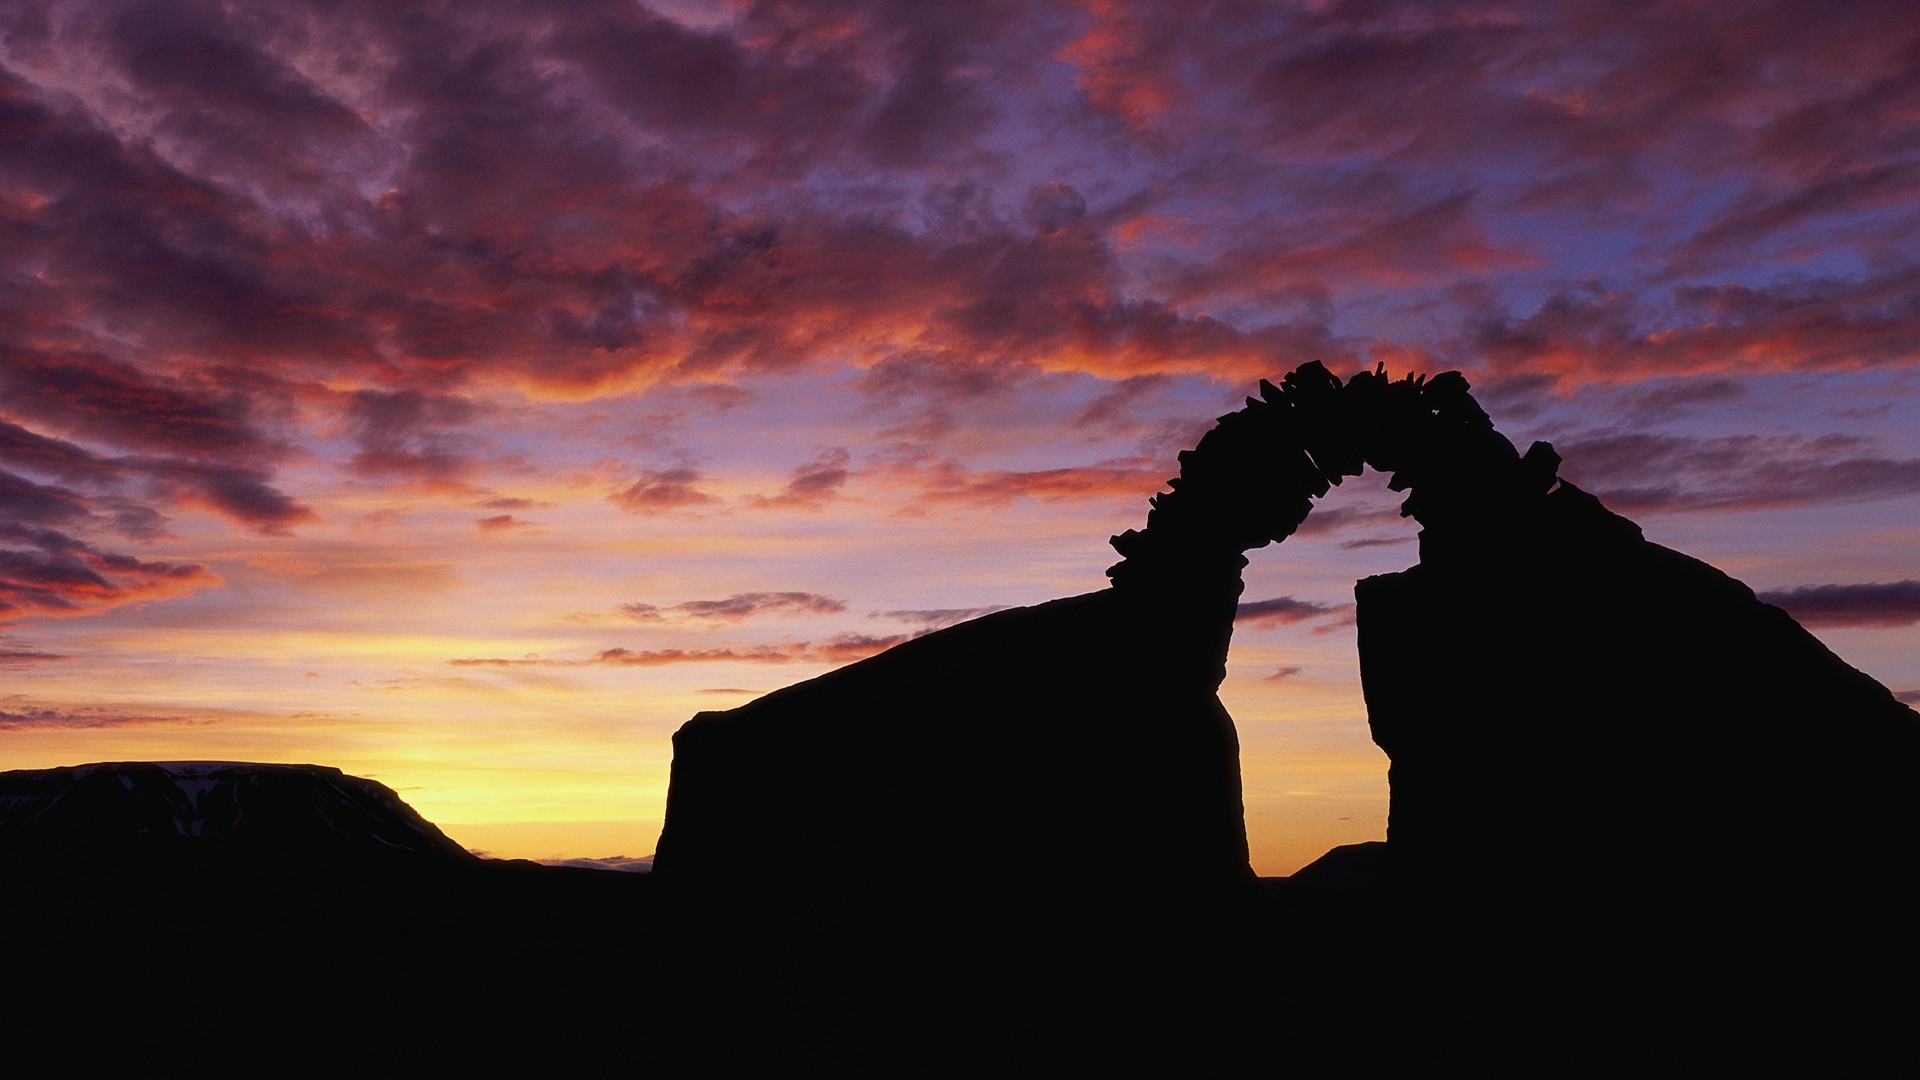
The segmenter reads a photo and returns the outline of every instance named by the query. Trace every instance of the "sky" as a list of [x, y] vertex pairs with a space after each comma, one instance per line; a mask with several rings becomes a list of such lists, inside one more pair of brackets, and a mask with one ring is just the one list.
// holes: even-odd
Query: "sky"
[[[1553, 442], [1567, 477], [1668, 545], [1717, 565], [1791, 611], [1841, 656], [1913, 703], [1920, 687], [1920, 25], [1906, 2], [1117, 3], [1105, 0], [727, 2], [284, 0], [20, 0], [0, 7], [0, 769], [128, 759], [314, 761], [382, 781], [467, 846], [509, 857], [642, 857], [658, 837], [676, 726], [984, 611], [1102, 589], [1110, 535], [1139, 525], [1181, 451], [1266, 378], [1318, 359], [1340, 373], [1461, 370], [1505, 434]], [[1352, 582], [1415, 562], [1414, 529], [1373, 476], [1343, 484], [1287, 543], [1253, 553], [1222, 696], [1238, 723], [1254, 868], [1287, 874], [1336, 844], [1385, 837], [1388, 763], [1368, 738], [1353, 639]]]

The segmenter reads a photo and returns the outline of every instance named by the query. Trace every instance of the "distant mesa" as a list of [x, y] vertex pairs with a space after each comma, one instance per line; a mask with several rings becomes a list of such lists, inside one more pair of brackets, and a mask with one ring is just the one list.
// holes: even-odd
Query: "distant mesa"
[[79, 862], [91, 860], [234, 857], [332, 861], [360, 858], [474, 862], [475, 858], [381, 784], [325, 766], [223, 762], [118, 762], [0, 773], [0, 856]]

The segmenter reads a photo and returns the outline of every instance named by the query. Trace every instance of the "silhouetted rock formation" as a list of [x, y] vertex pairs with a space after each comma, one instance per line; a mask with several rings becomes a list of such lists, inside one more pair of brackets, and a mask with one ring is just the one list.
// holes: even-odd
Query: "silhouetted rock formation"
[[1785, 614], [1715, 568], [1644, 540], [1638, 528], [1565, 482], [1489, 524], [1463, 519], [1423, 531], [1419, 566], [1357, 585], [1360, 662], [1374, 739], [1392, 757], [1388, 887], [1415, 985], [1436, 1031], [1536, 1061], [1580, 1045], [1592, 1060], [1621, 1066], [1654, 1044], [1716, 1060], [1772, 1067], [1875, 1063], [1913, 1054], [1901, 1013], [1912, 1007], [1911, 973], [1920, 799], [1920, 719], [1872, 679], [1845, 664]]
[[[1495, 513], [1511, 494], [1548, 488], [1557, 459], [1543, 446], [1523, 458], [1495, 433], [1457, 375], [1391, 381], [1376, 371], [1343, 383], [1310, 364], [1219, 421], [1153, 504], [1146, 529], [1117, 536], [1111, 590], [983, 616], [733, 710], [698, 715], [676, 734], [672, 784], [654, 872], [723, 936], [777, 924], [769, 939], [810, 941], [818, 956], [860, 956], [917, 937], [912, 963], [957, 974], [998, 967], [1004, 994], [1047, 994], [1062, 978], [1112, 1015], [1121, 1001], [1149, 1011], [1203, 998], [1240, 947], [1250, 889], [1234, 729], [1217, 698], [1247, 549], [1289, 536], [1321, 494], [1366, 463], [1398, 470], [1396, 490], [1419, 484], [1407, 510], [1425, 522]], [[859, 998], [899, 980], [884, 956], [842, 989]], [[786, 882], [786, 893], [768, 897], [763, 881]], [[955, 873], [959, 863], [983, 867], [977, 878]]]
[[[759, 1007], [806, 998], [828, 970], [841, 976], [795, 1030], [961, 1030], [989, 1058], [1047, 1025], [1101, 1032], [1109, 1064], [1142, 1049], [1224, 1065], [1251, 1061], [1224, 1004], [1232, 995], [1278, 1007], [1312, 1038], [1287, 1049], [1304, 1071], [1429, 1070], [1545, 1074], [1904, 1068], [1916, 1060], [1903, 1023], [1915, 994], [1880, 991], [1915, 962], [1913, 845], [1920, 835], [1920, 719], [1735, 580], [1643, 539], [1638, 528], [1555, 476], [1559, 457], [1543, 442], [1522, 454], [1495, 430], [1457, 373], [1392, 381], [1378, 371], [1341, 381], [1310, 363], [1224, 418], [1182, 462], [1142, 529], [1118, 535], [1111, 590], [984, 617], [681, 728], [656, 870], [694, 949], [680, 970], [773, 970], [788, 989]], [[1387, 471], [1422, 530], [1420, 566], [1358, 585], [1362, 675], [1376, 739], [1392, 758], [1392, 834], [1386, 847], [1345, 853], [1354, 887], [1334, 885], [1334, 866], [1262, 892], [1266, 922], [1251, 921], [1233, 729], [1217, 699], [1245, 551], [1290, 536], [1328, 487], [1366, 467]], [[1235, 956], [1287, 957], [1295, 977], [1275, 984], [1233, 969]], [[960, 1010], [951, 991], [993, 975], [994, 1006]]]
[[[1119, 535], [1112, 589], [981, 617], [681, 728], [654, 877], [473, 859], [384, 787], [317, 766], [123, 762], [0, 776], [0, 923], [16, 928], [0, 993], [15, 1071], [30, 1074], [36, 1049], [68, 1057], [78, 1036], [94, 1071], [155, 1072], [146, 1047], [191, 1045], [180, 1072], [502, 1071], [597, 1075], [636, 1059], [660, 1075], [1231, 1074], [1284, 1065], [1296, 1075], [1912, 1075], [1920, 784], [1920, 718], [1735, 580], [1659, 545], [1555, 474], [1558, 458], [1542, 443], [1522, 455], [1494, 429], [1459, 377], [1339, 380], [1310, 364], [1228, 416], [1189, 454], [1143, 530]], [[1234, 730], [1217, 697], [1246, 550], [1288, 536], [1330, 485], [1366, 466], [1391, 470], [1422, 530], [1419, 566], [1358, 583], [1361, 669], [1374, 735], [1393, 760], [1390, 841], [1338, 849], [1289, 880], [1255, 884], [1248, 871]]]

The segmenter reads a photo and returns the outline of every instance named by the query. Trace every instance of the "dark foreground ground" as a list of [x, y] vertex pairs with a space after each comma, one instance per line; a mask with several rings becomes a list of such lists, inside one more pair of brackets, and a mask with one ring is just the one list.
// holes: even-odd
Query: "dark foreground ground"
[[845, 929], [728, 925], [728, 912], [693, 911], [646, 876], [497, 862], [453, 869], [190, 866], [11, 870], [0, 909], [6, 927], [0, 1005], [9, 1075], [245, 1076], [742, 1075], [790, 1076], [1187, 1075], [1339, 1076], [1416, 1075], [1708, 1076], [1913, 1074], [1910, 988], [1864, 991], [1842, 970], [1807, 973], [1826, 982], [1770, 1011], [1696, 971], [1648, 969], [1636, 984], [1543, 976], [1536, 988], [1512, 982], [1512, 957], [1493, 961], [1497, 984], [1454, 952], [1407, 951], [1371, 899], [1366, 850], [1337, 865], [1258, 885], [1242, 908], [1192, 932], [1192, 953], [1144, 952], [1139, 942], [1171, 940], [1164, 927], [991, 939], [1008, 931], [956, 910], [950, 923], [864, 940]]

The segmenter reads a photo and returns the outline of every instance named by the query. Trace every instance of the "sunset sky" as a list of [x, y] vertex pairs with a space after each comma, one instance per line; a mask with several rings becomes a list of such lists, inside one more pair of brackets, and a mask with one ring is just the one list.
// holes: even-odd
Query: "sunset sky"
[[[522, 857], [646, 855], [660, 830], [673, 730], [698, 710], [729, 707], [975, 613], [1103, 588], [1109, 535], [1137, 525], [1183, 449], [1266, 377], [1318, 359], [1336, 370], [1461, 371], [1513, 441], [1551, 440], [1569, 477], [1665, 544], [1709, 561], [1790, 608], [1839, 654], [1912, 702], [1920, 692], [1920, 26], [1910, 2], [1067, 3], [260, 0], [22, 0], [0, 12], [0, 769], [124, 759], [311, 760], [384, 781], [468, 847]], [[1385, 836], [1387, 761], [1367, 737], [1350, 614], [1354, 579], [1412, 564], [1414, 532], [1377, 476], [1347, 483], [1287, 544], [1255, 553], [1222, 695], [1239, 726], [1255, 869], [1285, 874], [1340, 843]]]

